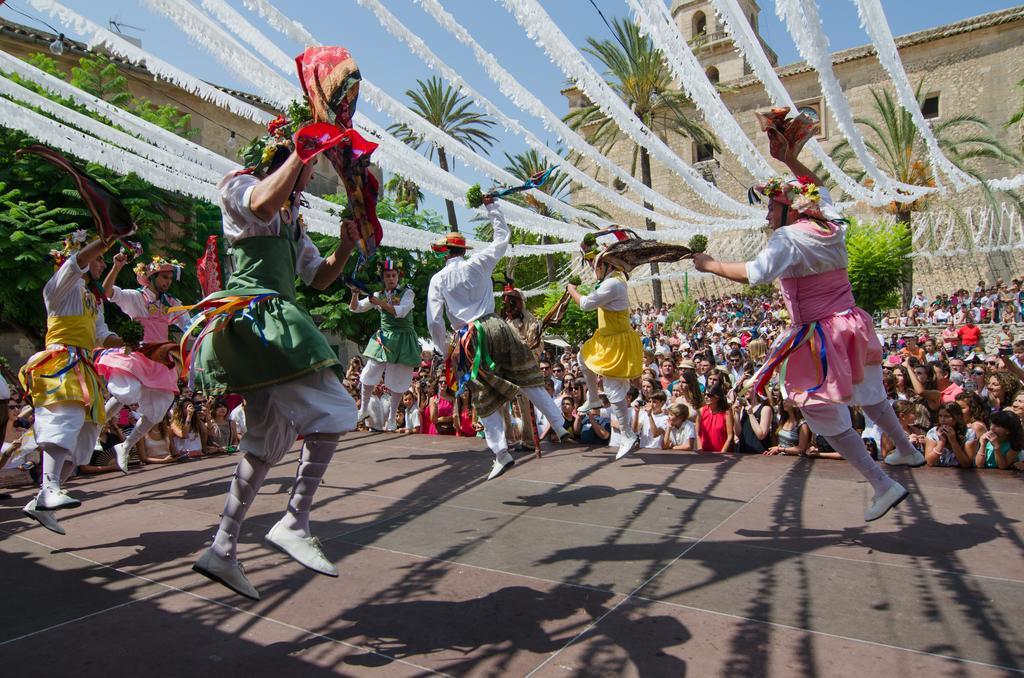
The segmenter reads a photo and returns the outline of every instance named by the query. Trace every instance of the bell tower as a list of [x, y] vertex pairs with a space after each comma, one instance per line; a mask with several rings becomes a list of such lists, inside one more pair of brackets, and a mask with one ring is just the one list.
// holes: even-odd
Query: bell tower
[[[735, 50], [734, 43], [723, 22], [719, 21], [712, 4], [707, 0], [673, 0], [671, 12], [680, 33], [687, 42], [713, 82], [736, 80], [751, 71], [742, 57]], [[760, 37], [758, 26], [760, 8], [755, 0], [736, 0], [761, 43], [772, 65], [777, 65], [777, 56]]]

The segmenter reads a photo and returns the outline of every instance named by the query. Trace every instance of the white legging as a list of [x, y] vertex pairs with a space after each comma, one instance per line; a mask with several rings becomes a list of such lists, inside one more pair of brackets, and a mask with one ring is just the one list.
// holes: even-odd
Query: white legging
[[398, 406], [404, 394], [411, 386], [413, 372], [415, 367], [397, 363], [386, 363], [367, 357], [367, 362], [360, 373], [361, 397], [360, 418], [368, 413], [367, 405], [374, 389], [383, 380], [384, 384], [391, 392], [390, 402], [386, 426], [387, 430], [394, 430]]
[[[627, 400], [630, 382], [624, 379], [609, 377], [602, 377], [605, 395], [608, 397], [611, 410], [619, 424], [620, 435], [631, 440], [636, 435], [632, 428], [630, 410]], [[583, 358], [582, 353], [578, 353], [577, 358], [578, 364], [587, 384], [587, 398], [590, 403], [597, 402], [599, 392], [598, 375], [589, 368]]]

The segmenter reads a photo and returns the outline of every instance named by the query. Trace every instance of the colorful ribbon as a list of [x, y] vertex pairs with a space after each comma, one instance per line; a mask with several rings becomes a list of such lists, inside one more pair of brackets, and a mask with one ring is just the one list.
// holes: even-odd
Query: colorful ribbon
[[[456, 332], [445, 358], [445, 380], [447, 388], [455, 391], [456, 395], [460, 395], [469, 383], [477, 379], [481, 368], [494, 371], [497, 367], [490, 355], [487, 347], [482, 320], [476, 320]], [[458, 364], [454, 372], [452, 368], [453, 356], [457, 357]], [[472, 341], [475, 337], [477, 342], [475, 351], [471, 349]]]
[[46, 395], [52, 395], [60, 390], [68, 374], [74, 372], [82, 392], [83, 405], [90, 413], [90, 419], [98, 423], [105, 422], [105, 403], [92, 397], [93, 390], [100, 395], [104, 389], [103, 382], [96, 372], [90, 354], [80, 347], [69, 346], [49, 350], [22, 368], [30, 380], [26, 385], [31, 388], [32, 373], [42, 368], [66, 353], [68, 362], [64, 367], [51, 374], [41, 374], [40, 378], [58, 380], [57, 385], [46, 391]]
[[817, 391], [823, 386], [828, 374], [828, 360], [824, 332], [818, 322], [814, 321], [794, 328], [786, 340], [777, 345], [758, 372], [754, 375], [754, 391], [764, 396], [765, 389], [774, 371], [779, 370], [780, 383], [783, 396], [788, 397], [785, 386], [785, 378], [790, 356], [804, 344], [809, 343], [812, 354], [816, 354], [818, 359], [815, 363], [818, 379], [817, 384], [804, 392], [809, 394]]

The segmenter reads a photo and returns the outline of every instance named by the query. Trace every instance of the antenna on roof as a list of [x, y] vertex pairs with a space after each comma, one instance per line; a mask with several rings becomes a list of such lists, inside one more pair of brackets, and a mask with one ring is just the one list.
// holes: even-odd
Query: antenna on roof
[[144, 28], [131, 25], [121, 22], [118, 17], [114, 17], [108, 20], [108, 26], [120, 36], [138, 47], [141, 47], [141, 38], [125, 34], [122, 28], [132, 29], [137, 31], [144, 32]]

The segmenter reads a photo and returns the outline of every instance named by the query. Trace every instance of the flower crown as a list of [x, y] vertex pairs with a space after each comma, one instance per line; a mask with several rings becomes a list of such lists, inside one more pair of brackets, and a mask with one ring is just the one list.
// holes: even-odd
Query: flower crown
[[64, 238], [60, 249], [51, 249], [49, 253], [53, 260], [54, 266], [58, 268], [64, 264], [70, 256], [78, 251], [85, 244], [88, 239], [88, 233], [83, 229], [78, 229], [69, 234]]
[[385, 257], [378, 266], [378, 272], [381, 276], [385, 271], [398, 271], [399, 275], [405, 274], [403, 261], [389, 257]]
[[818, 186], [811, 177], [803, 175], [790, 179], [784, 179], [780, 177], [773, 177], [761, 184], [753, 186], [748, 192], [748, 199], [752, 204], [761, 202], [760, 196], [788, 205], [794, 210], [806, 216], [817, 218], [824, 218], [821, 209], [821, 194]]
[[140, 285], [145, 286], [151, 277], [163, 271], [171, 272], [175, 274], [175, 280], [180, 280], [181, 271], [184, 267], [182, 263], [175, 259], [166, 259], [156, 254], [148, 263], [140, 261], [136, 265], [133, 270]]
[[294, 150], [293, 135], [298, 129], [312, 120], [312, 116], [306, 102], [294, 102], [288, 109], [287, 116], [281, 114], [267, 124], [267, 134], [254, 139], [239, 152], [247, 170], [258, 173], [265, 172], [270, 166], [275, 156], [281, 148], [289, 153]]

